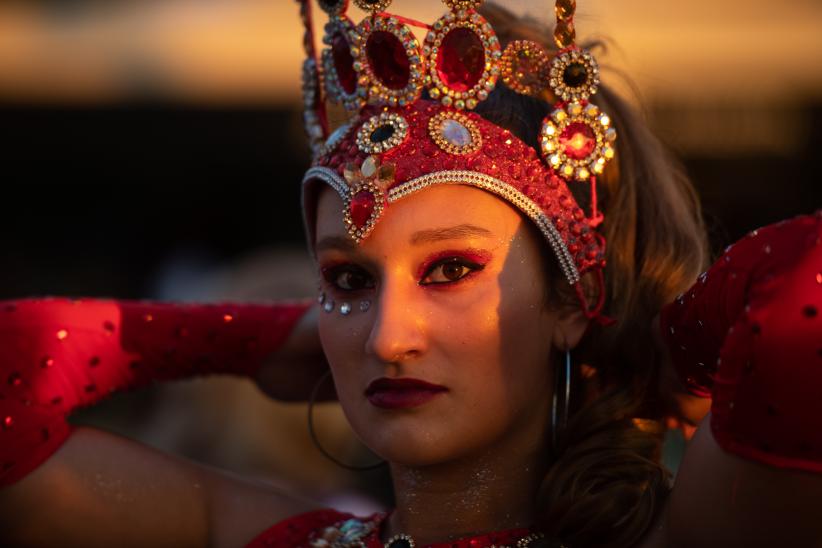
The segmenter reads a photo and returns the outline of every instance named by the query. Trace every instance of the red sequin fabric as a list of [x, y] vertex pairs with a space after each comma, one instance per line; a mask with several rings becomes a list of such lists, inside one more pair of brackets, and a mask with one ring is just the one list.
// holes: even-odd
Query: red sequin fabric
[[661, 316], [661, 328], [670, 346], [672, 358], [681, 378], [694, 394], [713, 397], [711, 428], [716, 440], [726, 451], [770, 465], [822, 472], [822, 292], [822, 215], [822, 210], [815, 215], [802, 216], [757, 230], [730, 247], [693, 287], [664, 309]]
[[[250, 543], [246, 548], [261, 548], [328, 547], [332, 546], [330, 539], [334, 538], [339, 539], [341, 531], [354, 531], [363, 525], [371, 527], [371, 532], [364, 536], [352, 535], [362, 542], [363, 548], [383, 548], [384, 544], [380, 539], [381, 527], [388, 514], [376, 514], [367, 518], [356, 518], [352, 515], [329, 510], [321, 510], [300, 515], [279, 523], [264, 532]], [[425, 545], [417, 548], [489, 548], [493, 546], [515, 546], [519, 540], [529, 535], [529, 529], [512, 529], [444, 542]]]
[[[357, 138], [359, 130], [368, 119], [385, 111], [396, 113], [403, 117], [409, 125], [407, 136], [397, 145], [377, 155], [381, 164], [394, 164], [396, 169], [393, 182], [387, 190], [398, 189], [403, 185], [424, 176], [428, 177], [427, 182], [419, 188], [408, 188], [408, 194], [434, 183], [430, 176], [443, 172], [454, 171], [473, 172], [496, 180], [484, 187], [517, 207], [533, 219], [541, 213], [553, 228], [541, 226], [570, 282], [574, 284], [582, 273], [604, 267], [604, 240], [597, 237], [564, 181], [545, 165], [535, 150], [508, 131], [493, 124], [473, 112], [462, 112], [480, 131], [482, 142], [478, 150], [467, 154], [452, 154], [440, 147], [432, 136], [428, 120], [440, 113], [456, 113], [436, 102], [421, 100], [404, 107], [373, 107], [364, 109], [345, 136], [317, 159], [313, 173], [317, 174], [316, 168], [327, 168], [342, 180], [346, 164], [360, 165], [369, 155], [358, 147]], [[453, 176], [449, 182], [479, 186], [463, 173], [463, 177]], [[311, 234], [313, 204], [306, 200], [307, 226]], [[317, 179], [310, 170], [305, 181]], [[552, 241], [549, 233], [556, 229], [556, 241]], [[390, 202], [386, 210], [390, 215]]]
[[229, 304], [219, 305], [185, 305], [103, 300], [72, 300], [59, 298], [0, 302], [0, 464], [0, 487], [19, 480], [46, 460], [70, 435], [71, 429], [65, 418], [76, 408], [92, 405], [115, 391], [137, 388], [156, 381], [179, 379], [196, 375], [222, 373], [253, 376], [265, 358], [282, 345], [295, 324], [313, 303], [301, 302], [260, 305]]

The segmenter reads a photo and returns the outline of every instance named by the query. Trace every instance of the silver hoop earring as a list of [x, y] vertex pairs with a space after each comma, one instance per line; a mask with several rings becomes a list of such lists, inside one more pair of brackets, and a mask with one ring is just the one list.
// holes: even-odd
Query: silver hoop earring
[[[566, 349], [564, 366], [555, 367], [555, 381], [552, 405], [552, 415], [551, 419], [552, 427], [552, 442], [555, 455], [557, 454], [559, 433], [565, 430], [568, 421], [570, 398], [571, 370], [571, 362], [570, 349]], [[562, 393], [562, 403], [560, 412], [560, 393]]]
[[350, 465], [342, 462], [329, 453], [321, 444], [314, 428], [313, 415], [313, 407], [320, 388], [325, 380], [329, 379], [331, 372], [329, 369], [316, 383], [313, 388], [309, 399], [307, 416], [309, 433], [312, 441], [321, 454], [335, 464], [348, 470], [357, 471], [368, 471], [376, 469], [386, 465], [388, 462], [383, 460], [375, 464], [364, 466], [360, 466]]

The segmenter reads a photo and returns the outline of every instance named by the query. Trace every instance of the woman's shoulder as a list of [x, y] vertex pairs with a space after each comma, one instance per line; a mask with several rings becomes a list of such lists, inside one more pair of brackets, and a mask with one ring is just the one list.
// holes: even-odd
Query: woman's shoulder
[[276, 524], [263, 532], [247, 545], [247, 548], [292, 548], [296, 546], [330, 546], [332, 541], [339, 540], [344, 537], [360, 538], [378, 529], [380, 523], [385, 515], [376, 513], [368, 518], [357, 518], [351, 514], [337, 511], [332, 509], [321, 509], [297, 515]]

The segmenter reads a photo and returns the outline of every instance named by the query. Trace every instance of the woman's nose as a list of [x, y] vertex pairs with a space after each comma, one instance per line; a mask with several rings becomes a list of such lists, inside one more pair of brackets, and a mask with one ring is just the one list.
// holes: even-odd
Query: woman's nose
[[418, 296], [419, 287], [416, 283], [389, 279], [382, 283], [374, 311], [374, 319], [365, 349], [366, 353], [375, 357], [381, 362], [388, 363], [403, 361], [422, 355], [427, 350], [427, 323], [422, 301]]

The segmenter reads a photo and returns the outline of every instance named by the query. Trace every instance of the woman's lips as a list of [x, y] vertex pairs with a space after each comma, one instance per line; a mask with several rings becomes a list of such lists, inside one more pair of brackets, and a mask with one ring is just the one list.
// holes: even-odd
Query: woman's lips
[[392, 379], [386, 378], [380, 378], [371, 382], [364, 393], [371, 404], [381, 408], [388, 409], [410, 408], [424, 404], [438, 395], [447, 391], [447, 388], [420, 380], [411, 378]]

